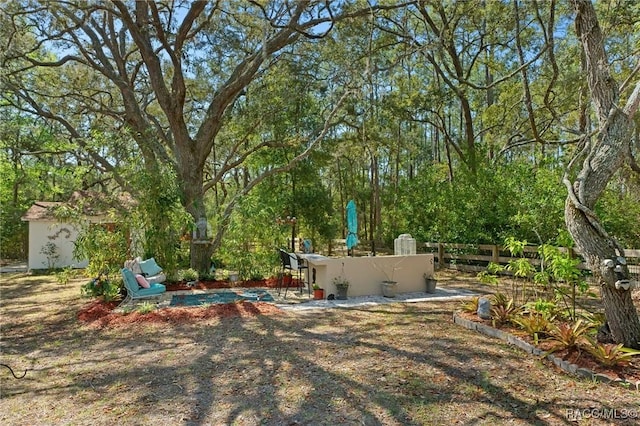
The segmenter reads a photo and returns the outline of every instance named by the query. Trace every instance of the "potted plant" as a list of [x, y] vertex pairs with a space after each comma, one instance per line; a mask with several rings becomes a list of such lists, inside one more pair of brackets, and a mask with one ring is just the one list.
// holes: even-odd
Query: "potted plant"
[[405, 259], [403, 259], [398, 262], [392, 265], [390, 273], [387, 273], [384, 267], [377, 267], [376, 263], [372, 263], [373, 266], [384, 274], [386, 279], [382, 281], [382, 293], [384, 297], [393, 298], [396, 296], [397, 285], [397, 281], [394, 280], [394, 275], [396, 270], [401, 268], [397, 266]]
[[323, 300], [324, 298], [324, 289], [319, 287], [319, 285], [315, 283], [313, 283], [312, 286], [313, 290], [314, 300]]
[[429, 293], [435, 293], [436, 289], [437, 280], [433, 277], [425, 273], [423, 276], [424, 276], [426, 287], [426, 292]]
[[341, 300], [346, 300], [348, 291], [349, 283], [344, 277], [337, 277], [333, 279], [333, 284], [335, 285], [337, 293], [336, 298], [336, 299]]
[[382, 283], [382, 292], [384, 297], [390, 298], [394, 298], [396, 295], [396, 291], [397, 283], [396, 281], [388, 280], [384, 280]]

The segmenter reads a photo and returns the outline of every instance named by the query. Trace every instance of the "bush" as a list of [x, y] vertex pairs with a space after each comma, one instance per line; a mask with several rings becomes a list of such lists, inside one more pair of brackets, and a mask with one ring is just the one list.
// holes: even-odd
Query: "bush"
[[117, 300], [120, 296], [120, 284], [111, 280], [105, 275], [101, 275], [84, 284], [81, 288], [81, 293], [83, 297], [93, 298], [102, 297], [104, 301], [112, 301]]
[[189, 282], [196, 281], [199, 279], [199, 275], [197, 271], [191, 268], [188, 269], [179, 271], [178, 276], [179, 281], [185, 281]]

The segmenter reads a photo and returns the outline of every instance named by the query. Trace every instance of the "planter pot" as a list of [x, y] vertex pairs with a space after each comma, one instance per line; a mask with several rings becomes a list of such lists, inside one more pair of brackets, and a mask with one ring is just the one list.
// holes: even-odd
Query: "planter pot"
[[336, 299], [339, 300], [347, 300], [347, 298], [348, 286], [338, 286], [336, 287], [337, 291]]
[[324, 298], [324, 289], [314, 289], [313, 292], [314, 300], [323, 300]]
[[393, 281], [383, 281], [382, 286], [382, 292], [384, 297], [393, 298], [397, 295], [396, 294], [397, 282]]
[[429, 293], [435, 293], [436, 289], [437, 280], [433, 278], [425, 278], [426, 288], [426, 292]]

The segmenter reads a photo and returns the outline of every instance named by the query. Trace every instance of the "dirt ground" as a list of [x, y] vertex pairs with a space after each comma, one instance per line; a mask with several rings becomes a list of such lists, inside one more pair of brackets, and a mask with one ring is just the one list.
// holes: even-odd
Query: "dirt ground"
[[[429, 425], [451, 424], [474, 425], [534, 425], [595, 424], [635, 425], [640, 423], [640, 395], [637, 391], [577, 379], [498, 340], [491, 339], [453, 324], [451, 315], [461, 302], [432, 302], [387, 304], [364, 308], [285, 312], [271, 307], [266, 312], [238, 306], [239, 315], [204, 315], [187, 321], [171, 322], [137, 321], [122, 327], [100, 327], [78, 320], [78, 312], [90, 301], [80, 298], [79, 287], [87, 280], [75, 280], [63, 286], [52, 277], [4, 274], [0, 278], [1, 362], [12, 366], [18, 375], [27, 369], [24, 379], [14, 379], [6, 368], [0, 366], [0, 423], [4, 425], [137, 425], [156, 424], [179, 425]], [[442, 276], [438, 285], [482, 289], [471, 279]]]

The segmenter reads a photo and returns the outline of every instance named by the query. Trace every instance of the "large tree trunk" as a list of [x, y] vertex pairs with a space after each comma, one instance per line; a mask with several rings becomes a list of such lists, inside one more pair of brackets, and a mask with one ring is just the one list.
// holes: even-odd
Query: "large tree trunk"
[[194, 227], [191, 240], [190, 249], [190, 267], [196, 270], [201, 276], [209, 273], [213, 251], [213, 236], [210, 235], [207, 211], [206, 212], [203, 182], [203, 167], [197, 165], [195, 156], [188, 156], [189, 151], [183, 154], [181, 167], [179, 167], [181, 187], [183, 195], [183, 203], [187, 211], [193, 219]]
[[[631, 100], [623, 110], [618, 107], [618, 86], [609, 73], [603, 38], [593, 6], [589, 0], [572, 0], [576, 13], [576, 30], [584, 49], [588, 82], [598, 122], [598, 131], [595, 137], [585, 136], [583, 148], [578, 150], [569, 167], [579, 160], [583, 160], [582, 168], [572, 182], [566, 177], [565, 182], [569, 193], [565, 207], [565, 218], [568, 229], [592, 273], [595, 281], [599, 283], [606, 316], [613, 340], [628, 347], [640, 348], [640, 322], [629, 290], [618, 285], [629, 278], [628, 270], [623, 260], [624, 252], [614, 239], [608, 235], [593, 212], [594, 207], [611, 178], [625, 162], [634, 130], [633, 115], [637, 109], [637, 99]], [[619, 272], [613, 268], [619, 264]], [[637, 89], [633, 96], [638, 97]]]

